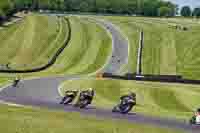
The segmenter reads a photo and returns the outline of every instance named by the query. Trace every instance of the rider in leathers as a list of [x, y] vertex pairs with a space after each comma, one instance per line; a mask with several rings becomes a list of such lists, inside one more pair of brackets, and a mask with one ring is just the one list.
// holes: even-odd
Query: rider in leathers
[[121, 102], [121, 106], [123, 104], [126, 104], [129, 100], [133, 100], [134, 102], [133, 106], [136, 105], [136, 94], [132, 92], [127, 95], [126, 95], [120, 97]]
[[80, 95], [83, 95], [84, 99], [88, 100], [90, 102], [87, 104], [91, 104], [92, 100], [93, 100], [94, 94], [95, 93], [93, 89], [91, 88], [89, 88], [89, 89], [81, 92]]

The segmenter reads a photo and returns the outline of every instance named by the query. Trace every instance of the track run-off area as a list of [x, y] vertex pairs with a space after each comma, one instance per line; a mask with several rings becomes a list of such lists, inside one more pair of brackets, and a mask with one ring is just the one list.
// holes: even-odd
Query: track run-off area
[[[70, 106], [64, 106], [57, 104], [60, 102], [62, 93], [59, 87], [63, 82], [67, 81], [86, 80], [93, 79], [96, 73], [108, 73], [119, 74], [125, 72], [132, 72], [136, 67], [134, 61], [136, 61], [136, 57], [132, 58], [134, 54], [137, 54], [137, 45], [130, 54], [130, 50], [134, 47], [128, 43], [134, 42], [129, 38], [125, 38], [126, 34], [122, 29], [128, 30], [127, 25], [123, 25], [124, 22], [117, 24], [116, 20], [112, 20], [109, 18], [103, 18], [89, 17], [83, 16], [81, 21], [75, 24], [76, 18], [69, 19], [70, 22], [74, 21], [74, 24], [70, 23], [72, 30], [72, 35], [68, 43], [67, 47], [72, 49], [66, 50], [63, 48], [60, 54], [59, 59], [61, 56], [61, 60], [57, 60], [46, 72], [40, 72], [45, 74], [48, 73], [63, 73], [68, 76], [53, 76], [46, 78], [39, 78], [23, 80], [17, 88], [14, 88], [10, 85], [3, 87], [0, 93], [0, 100], [9, 103], [13, 103], [21, 105], [30, 106], [42, 107], [50, 109], [62, 110], [68, 112], [78, 112], [84, 115], [89, 116], [96, 116], [100, 118], [111, 119], [117, 119], [135, 123], [146, 124], [154, 125], [162, 127], [179, 129], [183, 130], [187, 132], [199, 132], [199, 129], [193, 127], [186, 122], [181, 121], [174, 119], [169, 118], [169, 119], [144, 115], [137, 113], [133, 113], [126, 115], [115, 114], [111, 113], [111, 109], [105, 109], [98, 107], [94, 107], [92, 106], [87, 109], [82, 110], [76, 109]], [[86, 60], [90, 57], [95, 56], [97, 61], [99, 55], [90, 55], [90, 53], [87, 55], [83, 55], [82, 53], [78, 53], [79, 55], [76, 59], [72, 57], [70, 58], [65, 56], [73, 56], [69, 53], [75, 52], [75, 49], [82, 47], [86, 52], [88, 49], [92, 49], [88, 51], [96, 50], [91, 47], [94, 42], [100, 45], [98, 45], [100, 49], [102, 42], [97, 42], [98, 38], [98, 35], [102, 35], [105, 34], [111, 38], [111, 41], [105, 37], [105, 41], [110, 42], [112, 49], [110, 54], [108, 47], [106, 55], [107, 54], [101, 63], [105, 65], [91, 66], [84, 66], [82, 70], [81, 67], [85, 62], [81, 62], [83, 56]], [[76, 25], [85, 25], [85, 29], [83, 28], [84, 33], [80, 33], [83, 40], [85, 34], [92, 35], [89, 31], [87, 33], [87, 25], [92, 26], [92, 22], [94, 27], [98, 25], [101, 30], [103, 29], [106, 31], [99, 31], [97, 36], [93, 36], [97, 40], [87, 39], [89, 40], [83, 44], [73, 36], [73, 32], [79, 32], [78, 30], [74, 31], [73, 25], [79, 27]], [[143, 26], [143, 23], [139, 24], [137, 24], [141, 22], [138, 19], [138, 22], [130, 24], [132, 28], [134, 27], [137, 32], [132, 33], [128, 32], [128, 36], [138, 37], [139, 28]], [[168, 68], [168, 67], [161, 69], [161, 66], [159, 71], [169, 71], [168, 75], [169, 74], [176, 74], [176, 68], [172, 67]], [[45, 61], [37, 61], [31, 67], [37, 66]], [[147, 55], [146, 54], [144, 61], [146, 65], [151, 59], [147, 59]], [[156, 73], [154, 70], [145, 66], [145, 71], [152, 71]], [[173, 65], [175, 59], [168, 61], [170, 67], [172, 63]], [[167, 46], [169, 50], [168, 51], [174, 50], [173, 47], [175, 46]], [[145, 30], [147, 30], [149, 35], [152, 31], [145, 26]], [[77, 43], [81, 46], [73, 48], [73, 44]], [[79, 65], [76, 65], [69, 60], [74, 60], [74, 62], [78, 62]], [[186, 109], [180, 104], [178, 104], [180, 108]], [[159, 40], [152, 40], [153, 44]], [[48, 15], [51, 17], [54, 17], [58, 15]], [[86, 47], [86, 44], [91, 44], [91, 46]], [[164, 42], [168, 42], [170, 40], [163, 40]], [[64, 61], [63, 65], [58, 63]], [[69, 62], [68, 66], [63, 66]], [[155, 61], [154, 65], [159, 63]], [[68, 33], [64, 33], [66, 34], [64, 38], [66, 37]], [[17, 60], [17, 56], [13, 60]], [[138, 41], [135, 41], [136, 46]], [[151, 95], [158, 95], [156, 93]], [[58, 17], [57, 19], [63, 19]], [[156, 49], [152, 49], [153, 52]], [[22, 62], [21, 64], [27, 64]], [[183, 93], [186, 93], [185, 89]], [[173, 108], [170, 105], [169, 108]], [[101, 52], [95, 51], [96, 53]], [[155, 88], [149, 88], [152, 89], [157, 89]], [[63, 42], [67, 43], [65, 40]], [[24, 66], [25, 68], [29, 66]], [[11, 71], [15, 69], [10, 69]], [[37, 76], [41, 74], [36, 74]], [[196, 91], [196, 88], [193, 90]], [[60, 17], [63, 15], [59, 15]], [[148, 37], [146, 41], [148, 41]], [[145, 47], [145, 51], [147, 51]], [[66, 70], [70, 70], [67, 72]], [[182, 98], [182, 94], [180, 97]], [[36, 58], [37, 56], [33, 57]], [[148, 96], [149, 94], [145, 95]], [[160, 28], [156, 27], [158, 29]], [[52, 47], [53, 50], [53, 44]], [[170, 91], [169, 92], [170, 97]]]

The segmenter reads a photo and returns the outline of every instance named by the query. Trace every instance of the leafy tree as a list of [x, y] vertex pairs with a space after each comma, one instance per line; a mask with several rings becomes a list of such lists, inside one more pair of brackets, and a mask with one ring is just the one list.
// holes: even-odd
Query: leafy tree
[[146, 1], [145, 3], [144, 1], [143, 14], [143, 15], [148, 16], [157, 16], [158, 12], [157, 11], [157, 6], [158, 2], [156, 1], [151, 1], [153, 2]]
[[193, 11], [192, 15], [196, 17], [200, 17], [200, 8], [195, 8]]
[[48, 9], [49, 4], [48, 6], [48, 0], [39, 0], [38, 3], [38, 8], [41, 9]]
[[181, 11], [181, 15], [185, 17], [187, 17], [191, 16], [191, 14], [192, 12], [190, 7], [189, 6], [185, 6], [183, 7], [182, 7]]
[[[136, 14], [148, 16], [156, 16], [161, 15], [168, 16], [173, 16], [175, 15], [177, 10], [177, 6], [170, 2], [168, 2], [160, 0], [0, 0], [0, 20], [3, 20], [8, 17], [14, 13], [18, 11], [25, 10], [37, 10], [41, 9], [58, 10], [85, 12], [107, 13], [128, 14]], [[197, 14], [197, 11], [195, 11], [195, 14]], [[162, 8], [165, 7], [164, 9]], [[170, 15], [169, 14], [170, 11]]]
[[89, 11], [89, 5], [86, 1], [82, 1], [80, 4], [80, 11], [87, 12]]
[[172, 9], [168, 7], [160, 7], [158, 10], [158, 12], [159, 16], [163, 17], [167, 17], [171, 16], [172, 12]]

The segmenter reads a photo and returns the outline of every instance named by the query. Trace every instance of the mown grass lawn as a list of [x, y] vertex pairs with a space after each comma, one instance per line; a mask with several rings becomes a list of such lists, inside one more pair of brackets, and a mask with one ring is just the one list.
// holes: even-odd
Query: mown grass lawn
[[[180, 18], [173, 18], [169, 19], [157, 18], [133, 17], [115, 17], [112, 16], [108, 17], [102, 17], [111, 21], [121, 28], [122, 32], [128, 37], [130, 43], [130, 47], [129, 68], [133, 72], [137, 71], [135, 66], [136, 62], [138, 41], [139, 39], [139, 32], [137, 31], [143, 30], [145, 35], [143, 55], [142, 62], [143, 74], [156, 74], [173, 75], [175, 74], [182, 75], [186, 78], [195, 79], [199, 79], [200, 75], [200, 71], [199, 66], [200, 66], [199, 59], [199, 41], [198, 37], [200, 32], [199, 31], [200, 25], [199, 27], [198, 21]], [[177, 25], [188, 28], [188, 31], [177, 30], [172, 26]]]
[[[92, 73], [103, 67], [112, 51], [111, 40], [111, 39], [107, 32], [100, 26], [86, 19], [74, 17], [71, 17], [70, 19], [72, 30], [72, 37], [68, 48], [65, 49], [60, 58], [58, 58], [58, 62], [56, 62], [55, 67], [52, 67], [51, 71], [58, 71], [57, 73], [78, 74], [85, 74]], [[59, 68], [57, 70], [56, 67], [57, 67]]]
[[125, 121], [114, 120], [110, 120], [102, 118], [98, 118], [86, 116], [83, 116], [78, 113], [70, 113], [58, 111], [51, 111], [44, 109], [33, 108], [13, 107], [5, 105], [0, 105], [0, 123], [1, 121], [0, 128], [1, 132], [8, 133], [64, 133], [69, 133], [73, 132], [74, 133], [162, 133], [183, 133], [183, 131], [176, 130], [166, 128], [162, 128], [150, 125], [143, 125], [135, 123], [129, 123]]
[[[111, 54], [112, 50], [111, 38], [104, 28], [94, 22], [89, 20], [85, 18], [74, 17], [70, 17], [69, 20], [70, 20], [71, 28], [72, 32], [70, 41], [67, 47], [66, 47], [53, 66], [46, 70], [45, 71], [34, 74], [33, 75], [56, 75], [71, 74], [69, 75], [76, 74], [88, 74], [97, 72], [99, 70], [105, 65]], [[32, 74], [27, 74], [30, 75]]]
[[[2, 59], [2, 64], [5, 65], [9, 63], [9, 66], [14, 69], [18, 69], [22, 70], [26, 68], [30, 69], [35, 67], [42, 66], [48, 62], [58, 49], [65, 43], [68, 36], [68, 28], [66, 18], [53, 16], [48, 16], [36, 14], [33, 14], [28, 16], [23, 20], [20, 23], [14, 24], [7, 28], [3, 29], [0, 33], [0, 39], [5, 40], [4, 44], [5, 45], [1, 44], [2, 55], [0, 59]], [[30, 77], [53, 76], [57, 75], [70, 74], [85, 74], [94, 73], [101, 69], [105, 65], [111, 54], [112, 50], [112, 42], [110, 36], [104, 28], [94, 22], [89, 20], [85, 18], [73, 17], [68, 17], [72, 31], [71, 38], [69, 43], [62, 53], [58, 58], [54, 65], [44, 71], [36, 73], [24, 74], [17, 74], [25, 78]], [[5, 52], [8, 50], [4, 49], [3, 45], [8, 46], [8, 41], [10, 42], [9, 44], [15, 46], [14, 48], [9, 47], [10, 52]], [[6, 74], [1, 74], [1, 76], [10, 77], [15, 77], [15, 74], [10, 75]], [[9, 57], [12, 53], [16, 54], [10, 60], [5, 58]], [[8, 34], [12, 34], [10, 32], [17, 35], [8, 38]], [[23, 42], [22, 46], [17, 44], [21, 41]], [[20, 30], [20, 32], [16, 34], [15, 31], [16, 31]], [[16, 39], [21, 40], [14, 42], [15, 38]], [[20, 36], [21, 38], [17, 37]]]
[[[32, 14], [30, 15], [25, 17], [24, 19], [1, 30], [0, 31], [0, 42], [1, 40], [0, 49], [0, 61], [1, 65], [4, 65], [9, 64], [10, 69], [22, 69], [28, 68], [30, 69], [42, 65], [46, 64], [49, 59], [49, 57], [47, 56], [52, 56], [57, 48], [58, 47], [62, 46], [62, 42], [57, 42], [58, 44], [56, 45], [54, 40], [56, 40], [57, 39], [59, 35], [59, 31], [62, 30], [63, 20], [56, 18], [58, 17], [40, 15], [36, 14]], [[43, 57], [43, 53], [44, 53], [51, 50], [52, 52], [48, 55]], [[67, 36], [66, 34], [62, 33], [62, 34]]]

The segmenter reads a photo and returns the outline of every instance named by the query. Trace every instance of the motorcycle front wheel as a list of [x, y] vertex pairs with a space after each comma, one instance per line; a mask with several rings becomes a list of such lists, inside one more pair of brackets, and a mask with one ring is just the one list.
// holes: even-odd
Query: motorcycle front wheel
[[122, 110], [120, 111], [122, 114], [126, 114], [130, 112], [132, 110], [133, 106], [134, 105], [130, 105], [126, 106], [124, 109], [120, 109]]
[[66, 105], [70, 104], [73, 100], [72, 98], [68, 97], [64, 102], [63, 104]]

